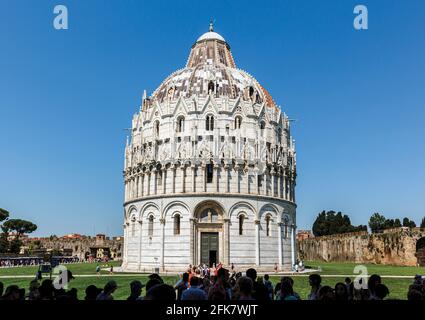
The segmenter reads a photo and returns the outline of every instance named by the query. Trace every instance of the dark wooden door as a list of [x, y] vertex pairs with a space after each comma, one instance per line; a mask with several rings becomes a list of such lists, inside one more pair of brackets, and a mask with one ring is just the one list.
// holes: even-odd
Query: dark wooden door
[[201, 264], [206, 264], [210, 266], [214, 263], [218, 264], [219, 248], [219, 238], [218, 233], [208, 233], [205, 232], [201, 233]]

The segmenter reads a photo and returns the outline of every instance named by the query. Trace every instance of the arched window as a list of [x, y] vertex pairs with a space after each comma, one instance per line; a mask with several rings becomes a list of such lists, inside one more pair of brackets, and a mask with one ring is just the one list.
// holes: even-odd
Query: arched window
[[213, 93], [214, 91], [215, 86], [214, 85], [213, 81], [210, 81], [208, 84], [208, 94]]
[[154, 226], [154, 218], [152, 214], [149, 218], [148, 229], [148, 236], [152, 237], [153, 236]]
[[251, 99], [253, 98], [255, 91], [253, 87], [251, 87], [253, 86], [249, 87], [249, 95]]
[[235, 129], [240, 129], [241, 127], [242, 121], [242, 117], [240, 116], [236, 116], [235, 119]]
[[271, 220], [270, 216], [266, 216], [266, 236], [269, 237], [270, 235], [270, 220]]
[[174, 217], [174, 235], [179, 235], [180, 233], [180, 215], [178, 214], [177, 213]]
[[159, 137], [159, 132], [160, 124], [158, 120], [156, 120], [154, 124], [154, 135], [155, 137]]
[[243, 227], [244, 219], [244, 215], [240, 215], [239, 218], [239, 235], [243, 235]]
[[214, 117], [211, 115], [207, 115], [206, 120], [206, 131], [213, 131], [214, 129]]
[[207, 171], [206, 174], [206, 179], [207, 177], [206, 182], [208, 183], [212, 183], [213, 181], [213, 168], [212, 164], [207, 164], [206, 171]]
[[264, 130], [265, 128], [265, 123], [266, 122], [262, 121], [260, 123], [260, 130]]
[[181, 116], [179, 118], [178, 116], [177, 123], [176, 132], [184, 132], [184, 118], [185, 117]]

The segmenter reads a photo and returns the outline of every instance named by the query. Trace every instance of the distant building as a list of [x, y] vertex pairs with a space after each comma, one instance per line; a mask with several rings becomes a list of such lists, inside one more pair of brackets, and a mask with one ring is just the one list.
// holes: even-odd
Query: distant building
[[310, 230], [299, 230], [297, 233], [296, 237], [297, 241], [301, 241], [306, 239], [313, 238], [314, 236]]
[[[8, 233], [8, 235], [7, 240], [10, 241], [15, 240], [18, 236], [18, 234], [16, 233]], [[19, 234], [19, 239], [23, 240], [28, 238], [28, 235], [24, 234], [20, 235]]]
[[87, 236], [79, 234], [70, 234], [60, 237], [44, 237], [30, 238], [26, 237], [21, 248], [22, 254], [28, 254], [40, 256], [43, 256], [52, 252], [56, 252], [61, 255], [66, 256], [75, 256], [82, 260], [102, 259], [107, 260], [111, 259], [120, 260], [122, 256], [122, 250], [124, 237], [120, 236], [111, 238], [107, 237], [103, 234], [98, 234], [94, 237]]

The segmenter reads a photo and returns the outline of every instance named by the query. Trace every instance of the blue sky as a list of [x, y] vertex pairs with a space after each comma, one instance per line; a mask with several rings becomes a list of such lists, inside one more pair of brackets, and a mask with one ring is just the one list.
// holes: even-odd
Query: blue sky
[[[75, 233], [93, 234], [100, 232], [116, 235], [122, 234], [123, 192], [122, 170], [126, 128], [131, 125], [131, 116], [136, 112], [144, 89], [150, 93], [173, 71], [184, 66], [191, 46], [198, 36], [207, 31], [209, 20], [215, 18], [215, 30], [224, 36], [230, 45], [238, 67], [251, 73], [263, 84], [291, 118], [297, 119], [292, 130], [297, 146], [298, 173], [297, 196], [299, 229], [310, 228], [318, 212], [331, 209], [348, 213], [354, 224], [366, 224], [371, 214], [378, 211], [390, 218], [409, 216], [418, 223], [425, 214], [425, 37], [425, 1], [261, 1], [257, 2], [235, 1], [73, 1], [69, 0], [45, 1], [0, 0], [0, 206], [9, 210], [13, 216], [32, 220], [40, 226], [35, 235]], [[369, 12], [369, 30], [356, 32], [353, 27], [353, 7], [359, 3], [367, 5]], [[53, 28], [53, 6], [65, 4], [69, 11], [69, 30], [58, 31]]]

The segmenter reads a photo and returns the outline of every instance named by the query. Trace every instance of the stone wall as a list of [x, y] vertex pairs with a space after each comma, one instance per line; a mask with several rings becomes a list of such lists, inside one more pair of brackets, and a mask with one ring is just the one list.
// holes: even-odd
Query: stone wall
[[53, 250], [57, 250], [69, 255], [76, 256], [81, 259], [85, 259], [88, 255], [92, 254], [96, 257], [102, 257], [104, 251], [108, 251], [110, 257], [116, 260], [120, 260], [122, 257], [123, 237], [115, 237], [111, 239], [106, 237], [86, 237], [78, 239], [58, 238], [55, 237], [51, 238], [30, 238], [23, 241], [23, 249], [28, 253], [38, 255], [36, 254], [42, 255]]
[[385, 232], [376, 234], [368, 234], [366, 231], [362, 232], [343, 234], [306, 239], [298, 243], [298, 254], [301, 259], [306, 260], [315, 260], [331, 262], [344, 262], [369, 263], [410, 266], [415, 266], [418, 264], [416, 244], [418, 240], [425, 236], [425, 229], [413, 228], [398, 228], [396, 229], [386, 230]]

